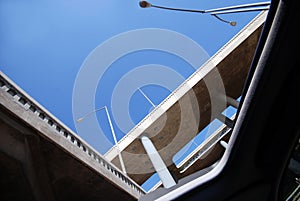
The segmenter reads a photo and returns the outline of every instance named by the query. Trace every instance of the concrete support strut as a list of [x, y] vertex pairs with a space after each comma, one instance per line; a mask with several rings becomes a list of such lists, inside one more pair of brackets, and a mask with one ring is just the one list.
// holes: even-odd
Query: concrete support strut
[[141, 139], [141, 141], [152, 163], [154, 168], [162, 182], [162, 183], [165, 188], [169, 188], [175, 185], [176, 185], [176, 183], [159, 154], [151, 141], [147, 136], [142, 136]]
[[235, 99], [228, 96], [226, 96], [227, 103], [233, 107], [237, 109], [238, 109], [239, 105], [239, 101], [235, 100]]
[[220, 114], [217, 116], [217, 120], [218, 119], [230, 128], [233, 128], [234, 124], [234, 121], [226, 116], [222, 114]]
[[222, 140], [221, 139], [220, 143], [226, 150], [228, 146], [228, 143]]
[[225, 94], [219, 92], [217, 95], [218, 100], [221, 102], [225, 102], [229, 105], [237, 109], [238, 109], [239, 105], [239, 101], [238, 101], [235, 99], [229, 96], [228, 96]]

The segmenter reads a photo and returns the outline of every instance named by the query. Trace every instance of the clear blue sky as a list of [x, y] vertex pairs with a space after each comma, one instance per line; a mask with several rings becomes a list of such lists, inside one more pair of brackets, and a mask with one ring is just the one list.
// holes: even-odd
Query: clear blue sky
[[[160, 77], [159, 81], [143, 83], [139, 86], [156, 106], [181, 82], [194, 72], [195, 68], [177, 55], [157, 49], [143, 49], [143, 43], [138, 44], [131, 34], [130, 39], [114, 43], [115, 38], [119, 39], [122, 35], [136, 30], [151, 29], [163, 30], [180, 34], [203, 48], [207, 55], [201, 55], [205, 60], [217, 51], [254, 17], [259, 12], [241, 13], [221, 15], [224, 19], [231, 21], [237, 21], [237, 26], [233, 27], [207, 14], [178, 12], [152, 8], [144, 9], [140, 8], [138, 0], [123, 1], [117, 0], [19, 0], [7, 1], [0, 1], [0, 69], [36, 100], [90, 144], [102, 154], [114, 143], [104, 110], [97, 112], [98, 125], [111, 143], [103, 142], [96, 132], [98, 128], [93, 129], [87, 117], [82, 124], [82, 128], [76, 124], [76, 119], [92, 110], [107, 105], [118, 139], [122, 138], [130, 129], [151, 111], [152, 105], [139, 91], [135, 82], [138, 77], [141, 83], [143, 78]], [[82, 106], [74, 113], [72, 106], [74, 102], [74, 88], [86, 60], [94, 53], [97, 47], [101, 49], [103, 58], [100, 63], [95, 64], [94, 71], [99, 73], [99, 69], [105, 70], [94, 84], [95, 91], [92, 97], [85, 97], [85, 91], [82, 91], [81, 102]], [[172, 7], [192, 9], [208, 9], [241, 4], [259, 2], [251, 0], [242, 0], [238, 1], [230, 0], [221, 1], [213, 0], [175, 0], [171, 1], [153, 0], [152, 4]], [[124, 97], [120, 93], [114, 94], [117, 89], [116, 85], [121, 85], [119, 80], [123, 80], [122, 87], [118, 89], [123, 92], [129, 82], [136, 88], [131, 92], [124, 109], [128, 113], [124, 117], [120, 114], [113, 114], [112, 104], [121, 105]], [[101, 65], [104, 60], [109, 60], [111, 51], [115, 52], [130, 45], [140, 45], [140, 49], [115, 58], [106, 69]], [[164, 43], [159, 35], [151, 35], [147, 32], [144, 37], [146, 42], [149, 38], [155, 42]], [[159, 83], [163, 78], [159, 76], [165, 76], [166, 80], [174, 77], [172, 88]], [[133, 74], [142, 67], [147, 70], [159, 68], [164, 70], [157, 72], [140, 71], [141, 77]], [[85, 78], [87, 87], [91, 84], [94, 74], [93, 70], [89, 69], [89, 74]], [[127, 118], [133, 123], [122, 129], [121, 121]], [[180, 50], [182, 44], [171, 41], [170, 43]], [[84, 106], [86, 98], [95, 102], [89, 102]], [[194, 54], [187, 49], [184, 54]]]

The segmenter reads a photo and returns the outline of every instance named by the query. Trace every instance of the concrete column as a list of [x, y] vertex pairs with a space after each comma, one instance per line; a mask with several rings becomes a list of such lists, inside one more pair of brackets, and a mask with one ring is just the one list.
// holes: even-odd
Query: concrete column
[[141, 139], [141, 141], [152, 163], [154, 168], [163, 184], [163, 185], [165, 188], [169, 188], [175, 185], [176, 185], [176, 183], [159, 154], [158, 152], [151, 141], [147, 136], [142, 136]]
[[220, 143], [226, 150], [228, 146], [228, 143], [222, 140], [221, 139]]
[[239, 101], [238, 101], [235, 99], [224, 94], [220, 93], [216, 95], [218, 96], [216, 97], [220, 100], [218, 101], [225, 102], [225, 100], [227, 104], [230, 105], [235, 108], [238, 109], [239, 105]]
[[239, 101], [238, 101], [233, 98], [227, 96], [226, 99], [227, 97], [227, 103], [232, 106], [236, 108], [237, 110], [239, 106]]
[[231, 128], [233, 128], [234, 122], [234, 121], [222, 114], [221, 114], [217, 116], [217, 120], [218, 119], [226, 125]]

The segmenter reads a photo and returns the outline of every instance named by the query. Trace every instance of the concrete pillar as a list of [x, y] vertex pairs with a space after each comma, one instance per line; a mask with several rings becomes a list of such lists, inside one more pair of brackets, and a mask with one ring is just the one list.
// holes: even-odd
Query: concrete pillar
[[217, 99], [218, 97], [219, 101], [223, 102], [226, 101], [227, 104], [230, 105], [235, 108], [238, 109], [239, 105], [239, 101], [238, 101], [235, 99], [224, 94], [220, 93], [217, 95]]
[[227, 96], [226, 99], [227, 97], [227, 103], [232, 106], [236, 108], [237, 110], [239, 106], [239, 101], [238, 101], [233, 98]]
[[222, 140], [221, 139], [220, 143], [226, 150], [228, 146], [228, 143]]
[[221, 114], [217, 116], [217, 120], [218, 119], [230, 128], [233, 128], [234, 124], [234, 121], [222, 114]]
[[154, 168], [161, 180], [163, 185], [165, 188], [169, 188], [175, 185], [177, 184], [167, 168], [164, 162], [160, 156], [158, 152], [154, 146], [151, 140], [146, 136], [142, 136], [141, 139], [141, 141], [152, 163]]

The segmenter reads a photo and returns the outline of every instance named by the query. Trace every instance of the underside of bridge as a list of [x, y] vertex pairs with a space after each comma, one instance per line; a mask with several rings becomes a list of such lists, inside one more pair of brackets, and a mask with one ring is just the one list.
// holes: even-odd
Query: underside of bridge
[[104, 178], [81, 162], [77, 160], [71, 155], [67, 153], [56, 145], [41, 137], [39, 133], [34, 129], [27, 126], [19, 119], [11, 115], [2, 107], [0, 107], [1, 113], [0, 128], [1, 132], [0, 149], [0, 197], [2, 201], [14, 201], [18, 200], [22, 201], [29, 200], [59, 200], [63, 201], [70, 200], [123, 200], [135, 200], [132, 196], [122, 190], [117, 188]]
[[[172, 157], [188, 143], [202, 130], [211, 122], [216, 118], [220, 119], [220, 115], [226, 107], [230, 105], [229, 101], [225, 101], [225, 105], [219, 104], [224, 100], [229, 98], [235, 101], [241, 95], [251, 62], [264, 24], [262, 23], [254, 29], [256, 30], [248, 31], [249, 35], [240, 42], [240, 44], [218, 62], [216, 63], [215, 67], [210, 70], [203, 78], [194, 85], [145, 129], [139, 132], [133, 131], [139, 128], [134, 128], [124, 139], [119, 142], [119, 149], [121, 149], [121, 155], [128, 175], [136, 182], [141, 185], [155, 173], [155, 169], [150, 160], [141, 141], [140, 137], [146, 135], [152, 142], [168, 169], [175, 179], [180, 179], [213, 164], [220, 159], [224, 151], [223, 147], [217, 143], [211, 149], [192, 165], [183, 173], [180, 173], [183, 167], [176, 167]], [[105, 154], [115, 165], [121, 169], [120, 160], [114, 149], [112, 149]], [[223, 140], [227, 141], [230, 136], [230, 130]], [[136, 132], [135, 137], [129, 136]], [[217, 84], [220, 79], [222, 84]], [[135, 139], [130, 141], [130, 137]], [[225, 122], [224, 118], [221, 122]], [[151, 116], [145, 118], [151, 118]]]
[[[150, 139], [174, 179], [178, 180], [212, 165], [219, 160], [226, 149], [218, 143], [212, 142], [223, 140], [227, 142], [230, 137], [233, 120], [227, 119], [221, 115], [225, 108], [238, 99], [241, 94], [261, 32], [265, 15], [262, 14], [257, 18], [217, 54], [200, 70], [190, 79], [186, 79], [187, 86], [183, 85], [170, 96], [127, 135], [114, 147], [106, 153], [105, 158], [100, 155], [75, 134], [71, 132], [31, 99], [26, 96], [23, 91], [12, 85], [2, 76], [0, 82], [0, 185], [0, 200], [44, 200], [86, 200], [136, 200], [145, 192], [140, 186], [156, 172], [153, 163], [150, 159], [141, 140], [142, 135]], [[173, 157], [201, 131], [215, 119], [220, 119], [224, 124], [224, 129], [209, 139], [210, 146], [202, 147], [205, 151], [188, 169], [182, 171], [189, 160], [179, 167], [174, 164]], [[118, 150], [121, 150], [121, 157], [125, 167], [127, 175], [121, 172], [121, 165]], [[182, 92], [183, 87], [186, 91]]]
[[[110, 181], [106, 180], [97, 173], [89, 168], [84, 164], [65, 152], [54, 144], [40, 137], [36, 131], [27, 127], [11, 116], [9, 118], [6, 111], [1, 108], [1, 116], [0, 125], [1, 135], [0, 166], [0, 197], [2, 201], [6, 201], [47, 200], [59, 200], [63, 201], [70, 200], [123, 200], [135, 200], [132, 196], [110, 184]], [[5, 114], [5, 120], [1, 120]]]
[[108, 200], [137, 200], [144, 191], [125, 175], [120, 172], [74, 133], [61, 123], [13, 83], [0, 71], [0, 184], [0, 201], [63, 201], [70, 200], [74, 201], [79, 200], [91, 201]]

